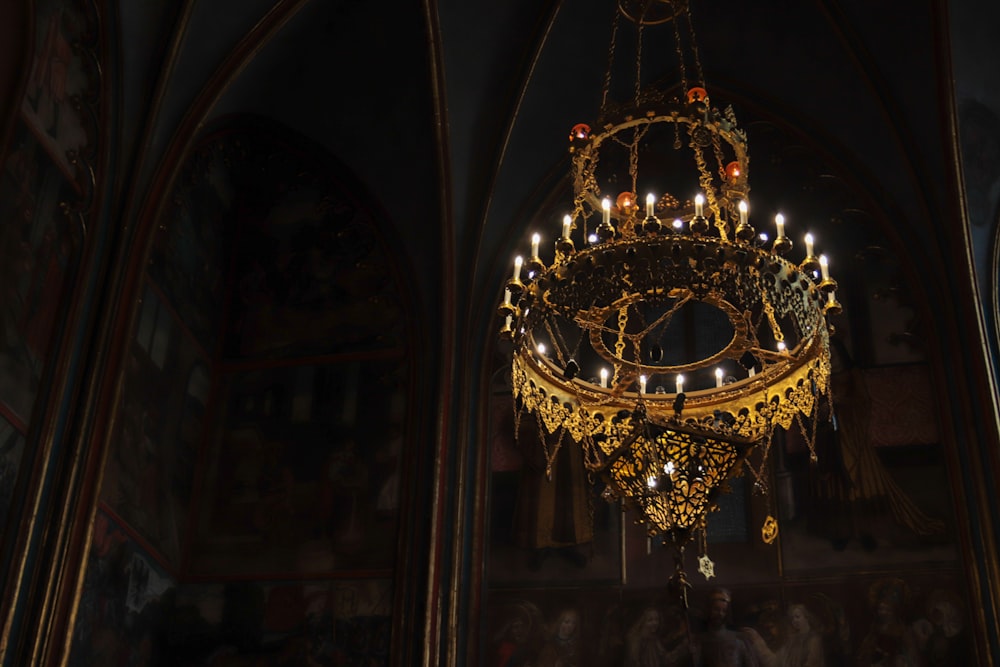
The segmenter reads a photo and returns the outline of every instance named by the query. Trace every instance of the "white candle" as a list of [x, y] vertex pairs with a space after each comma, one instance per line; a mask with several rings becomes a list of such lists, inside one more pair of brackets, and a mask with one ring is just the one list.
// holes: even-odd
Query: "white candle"
[[609, 198], [604, 198], [602, 201], [602, 209], [603, 215], [602, 219], [604, 224], [610, 224], [610, 214], [611, 202]]
[[523, 263], [523, 259], [521, 256], [517, 256], [514, 261], [513, 279], [515, 282], [519, 280], [521, 269]]
[[562, 238], [567, 240], [570, 238], [572, 222], [572, 217], [568, 214], [564, 216], [563, 223]]
[[537, 348], [539, 355], [544, 356], [546, 349], [545, 345], [542, 343], [538, 343]]
[[646, 390], [647, 376], [643, 375], [639, 375], [639, 394], [645, 394]]
[[777, 233], [777, 238], [785, 238], [784, 222], [785, 224], [784, 217], [781, 213], [777, 213], [775, 217], [775, 222]]
[[836, 302], [835, 294], [835, 290], [833, 291], [828, 292], [828, 303], [832, 304]]
[[609, 373], [605, 367], [600, 370], [600, 380], [602, 388], [607, 388], [608, 379]]
[[651, 193], [647, 195], [646, 202], [646, 217], [654, 217], [655, 195]]
[[716, 387], [719, 388], [723, 386], [723, 370], [720, 368], [716, 368], [715, 371], [716, 383]]
[[694, 202], [695, 204], [695, 216], [701, 217], [703, 214], [704, 196], [699, 193], [695, 198]]
[[756, 370], [754, 366], [751, 366], [748, 370], [748, 376], [749, 378], [753, 378], [756, 374]]
[[786, 347], [787, 347], [784, 341], [778, 341], [777, 344], [777, 348], [778, 352], [783, 353], [786, 351]]
[[504, 305], [511, 305], [511, 292], [509, 289], [505, 289], [504, 300]]
[[745, 225], [747, 224], [747, 220], [748, 206], [746, 200], [741, 200], [738, 205], [739, 213], [740, 224]]
[[829, 273], [828, 258], [824, 255], [819, 255], [819, 262], [821, 270], [821, 275], [823, 280], [829, 280]]
[[676, 393], [678, 394], [683, 393], [684, 376], [682, 374], [678, 374], [676, 380], [675, 385]]
[[507, 314], [506, 319], [505, 328], [509, 330], [510, 328], [511, 330], [512, 322], [512, 316]]
[[532, 259], [538, 259], [539, 253], [540, 235], [536, 232], [532, 237], [532, 244], [531, 248], [532, 256], [531, 254]]
[[811, 233], [806, 233], [804, 241], [805, 239], [806, 257], [812, 257], [814, 252], [814, 239]]

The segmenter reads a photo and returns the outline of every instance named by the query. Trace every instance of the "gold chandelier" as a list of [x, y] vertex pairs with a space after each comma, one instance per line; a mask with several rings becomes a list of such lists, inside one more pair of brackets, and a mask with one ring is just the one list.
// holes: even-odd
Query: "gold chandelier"
[[[751, 226], [748, 145], [730, 106], [721, 112], [712, 104], [705, 85], [686, 0], [620, 0], [615, 17], [599, 122], [574, 126], [569, 136], [574, 194], [572, 212], [566, 215], [550, 262], [542, 258], [540, 234], [533, 235], [530, 258], [517, 257], [500, 306], [501, 336], [513, 341], [512, 384], [518, 418], [533, 414], [550, 469], [562, 444], [581, 447], [586, 468], [606, 482], [606, 494], [625, 500], [652, 534], [662, 534], [677, 550], [677, 575], [683, 583], [683, 547], [701, 534], [701, 571], [711, 577], [711, 563], [704, 552], [706, 518], [729, 479], [747, 469], [756, 478], [755, 489], [766, 491], [768, 453], [776, 428], [801, 427], [814, 457], [815, 419], [820, 401], [829, 398], [830, 352], [826, 316], [840, 312], [826, 256], [816, 256], [811, 235], [805, 235], [803, 261], [787, 259], [792, 246], [782, 215], [775, 216], [773, 242]], [[672, 92], [640, 83], [644, 32], [655, 26], [671, 26], [681, 79]], [[626, 105], [608, 101], [620, 16], [634, 29], [636, 49], [634, 96]], [[777, 524], [770, 516], [762, 531], [765, 541], [773, 542]], [[643, 207], [636, 194], [646, 193]]]

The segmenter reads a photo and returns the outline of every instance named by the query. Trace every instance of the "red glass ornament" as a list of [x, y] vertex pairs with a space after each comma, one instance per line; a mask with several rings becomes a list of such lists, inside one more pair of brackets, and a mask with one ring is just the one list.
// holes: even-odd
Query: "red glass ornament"
[[708, 95], [706, 90], [701, 87], [693, 87], [688, 90], [687, 95], [688, 103], [701, 102], [708, 103]]
[[630, 192], [622, 192], [617, 196], [616, 203], [618, 210], [626, 214], [631, 214], [635, 208], [636, 202], [635, 195]]
[[570, 141], [579, 140], [585, 140], [590, 137], [591, 129], [589, 125], [583, 123], [579, 123], [574, 125], [570, 133]]
[[725, 168], [725, 172], [727, 177], [730, 181], [735, 181], [741, 176], [742, 172], [739, 162], [733, 161], [728, 164]]

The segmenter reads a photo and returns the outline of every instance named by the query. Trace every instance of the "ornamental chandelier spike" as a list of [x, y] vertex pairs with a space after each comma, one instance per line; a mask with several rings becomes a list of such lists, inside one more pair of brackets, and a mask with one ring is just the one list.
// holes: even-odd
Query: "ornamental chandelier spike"
[[[517, 257], [500, 306], [501, 336], [513, 341], [512, 381], [517, 415], [531, 414], [536, 421], [549, 468], [561, 446], [582, 447], [586, 468], [606, 482], [606, 493], [626, 501], [652, 534], [663, 534], [676, 551], [676, 580], [684, 586], [683, 547], [699, 536], [702, 571], [710, 577], [712, 565], [705, 553], [706, 518], [729, 479], [749, 469], [758, 491], [766, 491], [768, 453], [776, 428], [801, 428], [812, 451], [819, 401], [829, 398], [830, 356], [827, 315], [841, 312], [825, 256], [816, 256], [810, 234], [804, 236], [804, 260], [795, 262], [782, 215], [775, 216], [773, 242], [751, 226], [748, 143], [730, 106], [723, 111], [713, 106], [703, 77], [686, 0], [618, 0], [599, 122], [573, 126], [569, 137], [574, 195], [572, 212], [565, 216], [551, 259], [542, 257], [540, 234], [533, 235], [529, 259]], [[610, 101], [616, 41], [623, 27], [632, 26], [636, 48], [634, 92], [628, 104], [616, 105]], [[672, 43], [678, 61], [681, 85], [670, 90], [641, 86], [642, 49]], [[770, 516], [762, 531], [765, 541], [773, 542], [778, 524]]]

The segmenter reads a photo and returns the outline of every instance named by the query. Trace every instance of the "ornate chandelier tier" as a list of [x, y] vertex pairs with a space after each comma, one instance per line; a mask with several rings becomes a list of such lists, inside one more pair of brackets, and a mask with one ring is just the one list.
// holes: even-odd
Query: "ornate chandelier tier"
[[[610, 64], [597, 131], [582, 122], [570, 132], [574, 200], [548, 264], [540, 255], [541, 235], [533, 235], [530, 258], [517, 257], [500, 306], [501, 335], [513, 341], [512, 381], [517, 413], [534, 415], [549, 467], [566, 440], [582, 448], [587, 469], [604, 479], [607, 493], [635, 509], [651, 534], [663, 534], [678, 550], [678, 574], [683, 547], [706, 528], [706, 518], [729, 479], [749, 468], [759, 490], [766, 490], [768, 454], [775, 428], [801, 427], [812, 450], [818, 403], [829, 396], [830, 358], [827, 315], [841, 312], [826, 257], [814, 255], [813, 239], [807, 234], [802, 262], [786, 259], [793, 245], [778, 213], [773, 242], [750, 226], [747, 140], [730, 107], [721, 112], [711, 104], [701, 71], [686, 1], [620, 0], [609, 62], [613, 62], [619, 15], [631, 20], [638, 34], [634, 100], [620, 107], [609, 104]], [[682, 78], [674, 94], [639, 86], [643, 29], [656, 24], [672, 25]], [[764, 528], [765, 541], [773, 541], [776, 523], [769, 517]], [[681, 24], [688, 26], [690, 54], [683, 53]], [[689, 82], [685, 62], [692, 59], [696, 78]], [[702, 540], [703, 572], [711, 572]], [[639, 204], [640, 184], [646, 187], [645, 207]]]

